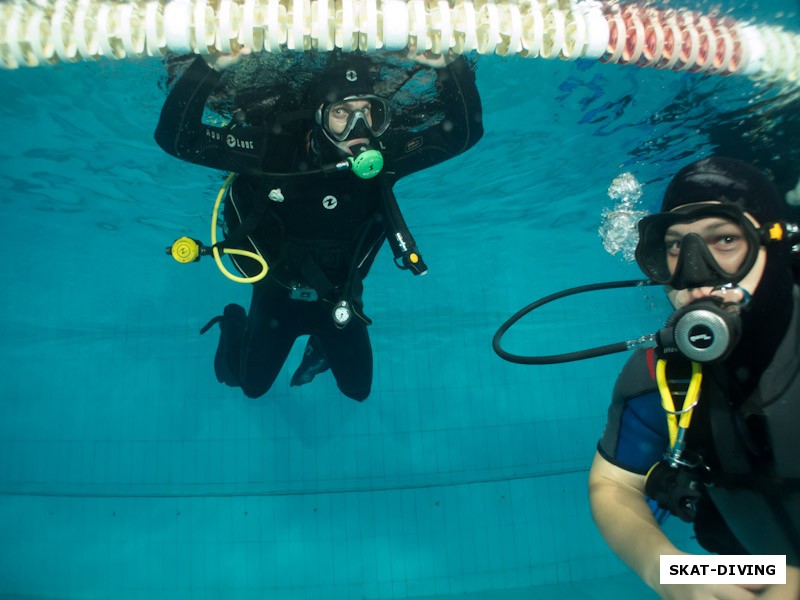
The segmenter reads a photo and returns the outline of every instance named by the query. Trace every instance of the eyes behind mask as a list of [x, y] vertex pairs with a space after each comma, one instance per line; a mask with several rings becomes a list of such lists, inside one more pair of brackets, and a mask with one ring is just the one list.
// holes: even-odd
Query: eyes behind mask
[[[327, 105], [317, 112], [316, 119], [318, 124], [322, 125], [327, 135], [337, 143], [355, 137], [378, 137], [386, 131], [391, 121], [391, 109], [387, 100], [373, 95], [347, 97], [344, 100]], [[333, 131], [330, 125], [332, 119], [339, 121], [344, 120], [344, 126], [340, 132]], [[364, 102], [369, 102], [367, 106], [357, 106]]]
[[[749, 273], [755, 263], [761, 243], [761, 233], [736, 205], [721, 203], [709, 204], [685, 205], [670, 212], [645, 217], [639, 221], [639, 241], [636, 251], [636, 260], [642, 270], [652, 281], [679, 289], [709, 286], [714, 287], [737, 283]], [[701, 227], [699, 233], [689, 232], [680, 237], [680, 224], [687, 224], [716, 217], [706, 233]]]

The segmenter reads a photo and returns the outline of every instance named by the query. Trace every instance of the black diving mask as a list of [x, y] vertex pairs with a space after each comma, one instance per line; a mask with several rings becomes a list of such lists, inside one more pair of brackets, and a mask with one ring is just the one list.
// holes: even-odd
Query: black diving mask
[[[750, 272], [756, 261], [760, 247], [765, 240], [764, 232], [758, 229], [737, 205], [730, 203], [705, 203], [682, 206], [672, 211], [643, 217], [638, 223], [639, 239], [635, 254], [636, 260], [642, 270], [653, 282], [679, 289], [706, 287], [718, 287], [738, 283]], [[682, 233], [681, 224], [689, 225], [704, 219], [713, 219], [694, 232]]]
[[391, 120], [391, 111], [389, 102], [385, 99], [372, 95], [349, 96], [341, 101], [330, 104], [317, 111], [316, 120], [318, 125], [322, 126], [326, 134], [333, 140], [337, 142], [342, 142], [355, 137], [380, 137], [387, 129]]

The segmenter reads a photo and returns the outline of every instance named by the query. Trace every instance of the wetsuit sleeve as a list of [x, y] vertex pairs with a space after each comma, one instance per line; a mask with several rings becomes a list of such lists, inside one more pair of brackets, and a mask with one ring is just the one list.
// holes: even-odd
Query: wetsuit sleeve
[[463, 57], [459, 57], [445, 68], [436, 70], [445, 111], [444, 119], [437, 125], [418, 133], [393, 140], [390, 155], [392, 159], [390, 167], [395, 180], [409, 174], [432, 166], [464, 152], [476, 144], [483, 134], [481, 102], [476, 83], [475, 73]]
[[169, 154], [186, 161], [216, 169], [240, 172], [262, 173], [267, 143], [264, 130], [259, 127], [223, 128], [203, 123], [203, 116], [207, 99], [222, 76], [210, 66], [199, 56], [188, 68], [177, 82], [165, 101], [155, 133], [155, 139], [159, 146]]
[[653, 465], [661, 460], [669, 445], [669, 439], [666, 418], [655, 383], [650, 377], [647, 369], [645, 356], [643, 352], [632, 357], [625, 366], [616, 383], [605, 429], [597, 447], [600, 454], [608, 461], [621, 468], [634, 473], [645, 475]]

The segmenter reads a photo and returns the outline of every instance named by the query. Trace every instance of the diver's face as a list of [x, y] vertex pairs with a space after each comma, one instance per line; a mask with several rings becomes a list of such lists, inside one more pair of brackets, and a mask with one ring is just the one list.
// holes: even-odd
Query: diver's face
[[[749, 250], [749, 243], [741, 225], [731, 220], [720, 217], [708, 217], [692, 222], [675, 224], [669, 227], [665, 233], [666, 261], [670, 272], [674, 275], [680, 254], [682, 242], [687, 234], [695, 234], [703, 241], [719, 267], [722, 271], [733, 274], [742, 267]], [[735, 288], [722, 289], [709, 286], [677, 290], [667, 287], [670, 300], [676, 308], [680, 308], [698, 299], [709, 296], [718, 296], [729, 302], [739, 302], [745, 299], [741, 287], [752, 295], [762, 275], [766, 258], [766, 250], [762, 247], [759, 251], [757, 260], [753, 267]], [[746, 217], [758, 228], [758, 223], [751, 215], [745, 213]]]
[[340, 102], [331, 107], [328, 113], [328, 127], [331, 132], [336, 135], [342, 135], [348, 126], [352, 126], [352, 119], [356, 118], [356, 114], [360, 113], [363, 117], [368, 127], [372, 128], [371, 102], [367, 100], [353, 100]]
[[689, 223], [678, 223], [668, 228], [665, 234], [665, 243], [667, 255], [667, 265], [671, 274], [675, 273], [684, 237], [690, 233], [698, 235], [706, 245], [717, 264], [724, 272], [733, 274], [741, 267], [748, 252], [748, 242], [740, 225], [732, 221], [719, 217], [710, 217]]

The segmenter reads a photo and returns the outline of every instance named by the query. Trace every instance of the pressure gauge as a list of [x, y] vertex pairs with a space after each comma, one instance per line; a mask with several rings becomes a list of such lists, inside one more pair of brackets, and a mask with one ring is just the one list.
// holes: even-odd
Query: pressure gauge
[[333, 320], [337, 327], [342, 328], [348, 324], [352, 316], [352, 312], [348, 302], [343, 300], [336, 304], [333, 310]]

